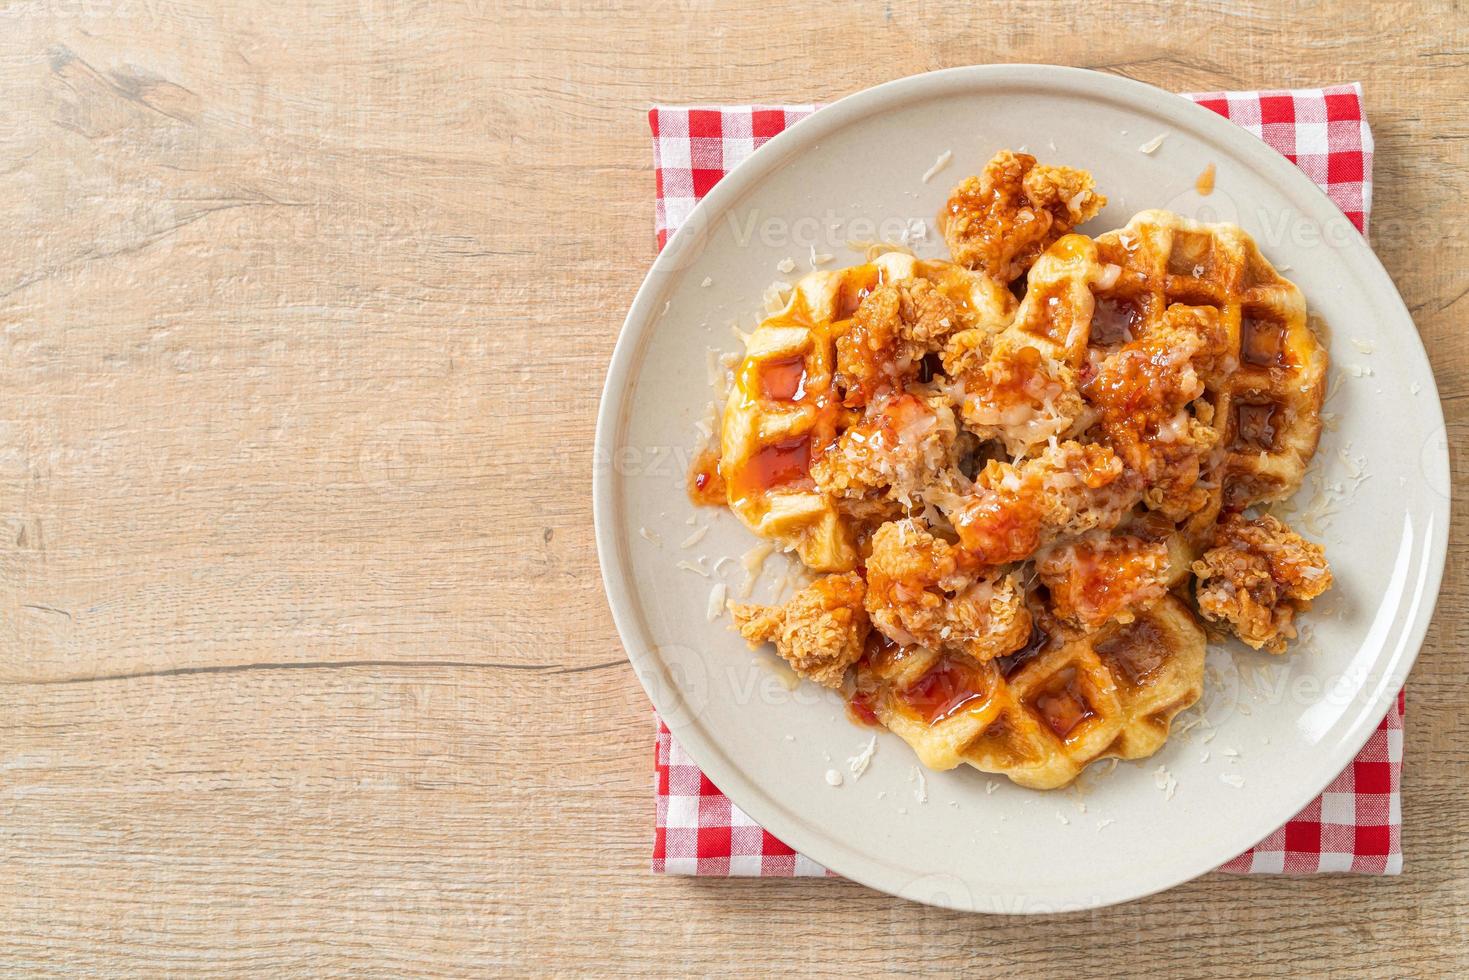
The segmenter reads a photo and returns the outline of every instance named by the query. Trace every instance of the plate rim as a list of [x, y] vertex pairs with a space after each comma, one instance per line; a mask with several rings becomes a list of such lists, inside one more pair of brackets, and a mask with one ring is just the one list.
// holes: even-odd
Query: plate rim
[[[628, 582], [632, 574], [618, 527], [618, 490], [609, 464], [632, 407], [631, 386], [638, 358], [657, 324], [656, 304], [683, 267], [685, 250], [698, 248], [704, 229], [792, 154], [867, 115], [899, 110], [903, 105], [966, 92], [1008, 86], [1032, 87], [1044, 94], [1098, 96], [1165, 117], [1183, 117], [1180, 124], [1227, 143], [1263, 177], [1286, 188], [1307, 217], [1323, 221], [1342, 218], [1341, 211], [1315, 182], [1262, 140], [1189, 99], [1133, 79], [1085, 69], [1042, 64], [968, 65], [906, 76], [853, 93], [812, 113], [769, 140], [713, 187], [657, 255], [631, 303], [614, 348], [598, 408], [594, 447], [592, 498], [595, 537], [604, 589], [623, 648], [641, 685], [674, 736], [728, 798], [782, 841], [841, 876], [890, 895], [898, 891], [879, 880], [881, 862], [790, 819], [773, 795], [730, 766], [697, 723], [665, 708], [661, 687], [650, 679], [660, 668]], [[1406, 679], [1419, 654], [1437, 604], [1446, 561], [1453, 479], [1446, 444], [1435, 457], [1449, 494], [1431, 500], [1432, 528], [1425, 534], [1427, 571], [1417, 613], [1399, 630], [1396, 655], [1384, 643], [1373, 666], [1400, 668], [1383, 676]], [[1388, 329], [1412, 335], [1406, 355], [1421, 362], [1428, 422], [1446, 428], [1431, 361], [1401, 295], [1365, 237], [1356, 236], [1347, 247], [1378, 281], [1365, 287], [1402, 313]], [[1324, 778], [1302, 781], [1312, 789], [1285, 797], [1295, 801], [1282, 823], [1321, 793], [1351, 761], [1373, 733], [1400, 688], [1381, 683], [1379, 689], [1320, 763]], [[1124, 886], [1063, 903], [1066, 910], [1085, 910], [1135, 900], [1176, 886], [1208, 872], [1258, 841], [1251, 841], [1216, 860], [1211, 850], [1195, 861], [1179, 860], [1177, 869], [1139, 887]], [[1054, 907], [977, 908], [961, 905], [944, 893], [900, 896], [950, 909], [991, 914], [1026, 914], [1056, 911]]]

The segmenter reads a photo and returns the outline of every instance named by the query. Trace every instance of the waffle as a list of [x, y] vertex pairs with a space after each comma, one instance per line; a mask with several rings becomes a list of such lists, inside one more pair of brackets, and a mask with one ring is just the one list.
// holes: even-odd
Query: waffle
[[1124, 625], [1113, 623], [1087, 635], [1050, 639], [1041, 635], [1016, 654], [983, 664], [963, 656], [943, 655], [922, 648], [873, 645], [857, 666], [854, 712], [871, 717], [907, 742], [926, 766], [944, 771], [964, 762], [984, 772], [1004, 774], [1021, 786], [1047, 790], [1068, 784], [1091, 762], [1110, 757], [1133, 759], [1151, 755], [1165, 742], [1173, 718], [1201, 697], [1206, 637], [1183, 602], [1169, 595]]
[[809, 569], [823, 572], [852, 570], [858, 561], [854, 531], [830, 496], [817, 492], [810, 465], [861, 413], [846, 404], [835, 384], [838, 339], [849, 330], [861, 302], [880, 285], [915, 279], [925, 280], [956, 307], [958, 320], [952, 329], [998, 329], [1013, 308], [1014, 297], [988, 279], [952, 263], [917, 259], [905, 253], [888, 252], [863, 265], [808, 274], [796, 283], [786, 306], [763, 321], [750, 336], [723, 414], [719, 468], [731, 510], [754, 532], [795, 553]]
[[1234, 225], [1198, 223], [1167, 211], [1138, 212], [1124, 228], [1097, 237], [1098, 261], [1121, 269], [1107, 288], [1097, 288], [1090, 344], [1104, 350], [1132, 337], [1142, 336], [1163, 321], [1170, 304], [1217, 310], [1226, 355], [1222, 367], [1205, 378], [1206, 391], [1197, 417], [1215, 430], [1217, 448], [1206, 481], [1214, 485], [1213, 497], [1190, 524], [1197, 536], [1212, 526], [1222, 507], [1229, 512], [1288, 497], [1298, 489], [1319, 440], [1327, 363], [1327, 354], [1308, 325], [1305, 300], [1297, 287], [1274, 270], [1247, 233]]
[[781, 606], [736, 606], [735, 625], [752, 643], [772, 642], [798, 675], [844, 691], [855, 718], [896, 732], [933, 769], [973, 766], [1040, 790], [1066, 785], [1098, 758], [1144, 758], [1164, 744], [1174, 717], [1201, 697], [1205, 636], [1194, 611], [1253, 646], [1280, 653], [1296, 634], [1294, 620], [1332, 581], [1323, 553], [1270, 516], [1245, 519], [1246, 509], [1283, 499], [1298, 488], [1320, 437], [1327, 355], [1309, 326], [1303, 295], [1267, 262], [1244, 230], [1149, 210], [1095, 240], [1071, 230], [1105, 204], [1086, 172], [1038, 166], [1032, 157], [1003, 152], [951, 195], [942, 223], [954, 264], [890, 253], [849, 269], [812, 273], [751, 336], [724, 414], [717, 495], [753, 530], [795, 552], [811, 571], [831, 572]]

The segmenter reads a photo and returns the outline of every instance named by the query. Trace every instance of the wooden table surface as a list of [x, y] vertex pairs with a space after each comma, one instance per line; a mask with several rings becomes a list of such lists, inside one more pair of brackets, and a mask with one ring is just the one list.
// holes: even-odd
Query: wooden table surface
[[907, 904], [844, 881], [671, 880], [650, 875], [652, 719], [613, 630], [598, 576], [589, 500], [594, 409], [621, 318], [652, 257], [652, 174], [644, 111], [651, 101], [824, 101], [912, 72], [995, 60], [1086, 65], [1181, 91], [1362, 81], [1377, 142], [1374, 244], [1417, 319], [1442, 389], [1453, 444], [1469, 422], [1469, 18], [1462, 3], [1153, 3], [922, 5], [592, 3], [332, 1], [274, 13], [250, 0], [34, 0], [0, 4], [0, 400], [0, 971], [431, 973], [889, 971], [969, 968], [988, 974], [1081, 976], [1145, 971], [1216, 978], [1333, 969], [1354, 975], [1457, 974], [1469, 970], [1467, 735], [1465, 515], [1460, 507], [1438, 615], [1409, 686], [1403, 877], [1206, 878], [1118, 909], [1020, 920], [971, 917]]

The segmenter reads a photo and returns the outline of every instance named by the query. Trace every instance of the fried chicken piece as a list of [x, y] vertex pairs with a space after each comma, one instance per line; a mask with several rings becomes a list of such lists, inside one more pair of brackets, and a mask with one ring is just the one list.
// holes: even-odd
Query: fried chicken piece
[[730, 608], [737, 629], [753, 647], [769, 641], [799, 676], [829, 688], [840, 688], [847, 668], [861, 657], [870, 628], [870, 621], [864, 605], [865, 582], [856, 572], [823, 575], [782, 605], [732, 604]]
[[1164, 542], [1128, 534], [1115, 534], [1105, 531], [1093, 531], [1044, 550], [1037, 559], [1035, 567], [1040, 581], [1048, 588], [1054, 615], [1088, 631], [1098, 628], [1112, 620], [1125, 624], [1134, 621], [1137, 613], [1163, 597], [1168, 592], [1169, 548]]
[[951, 337], [941, 356], [947, 375], [963, 384], [961, 416], [966, 426], [981, 440], [999, 439], [1009, 455], [1027, 455], [1038, 446], [1069, 431], [1084, 409], [1075, 371], [1032, 346], [1015, 344], [1005, 337], [995, 342], [978, 330], [969, 330]]
[[851, 408], [865, 405], [885, 389], [901, 390], [905, 377], [926, 354], [940, 350], [948, 336], [966, 326], [964, 312], [927, 279], [908, 279], [877, 286], [859, 303], [848, 330], [837, 338], [837, 380], [844, 392], [844, 403]]
[[900, 297], [899, 334], [900, 339], [926, 352], [938, 350], [949, 335], [963, 326], [965, 316], [962, 310], [929, 280], [920, 278], [897, 281], [894, 286]]
[[1143, 502], [1174, 520], [1182, 520], [1206, 505], [1210, 494], [1198, 485], [1203, 463], [1218, 441], [1218, 432], [1191, 412], [1191, 405], [1204, 394], [1207, 376], [1225, 367], [1225, 337], [1216, 308], [1173, 305], [1166, 310], [1163, 320], [1142, 336], [1103, 358], [1082, 386], [1083, 395], [1099, 413], [1099, 425], [1106, 442], [1113, 447], [1129, 469], [1137, 473], [1145, 483]]
[[819, 490], [843, 503], [856, 505], [882, 498], [913, 507], [929, 485], [937, 480], [942, 470], [953, 465], [957, 427], [952, 410], [943, 395], [931, 394], [885, 393], [869, 403], [861, 420], [849, 428], [813, 463], [811, 471]]
[[947, 514], [956, 529], [961, 546], [976, 563], [986, 567], [1025, 559], [1045, 543], [1098, 528], [1109, 529], [1116, 526], [1138, 501], [1141, 491], [1135, 479], [1126, 475], [1122, 462], [1109, 447], [1067, 441], [1017, 465], [991, 460], [977, 477], [972, 493], [949, 503]]
[[977, 577], [961, 551], [935, 535], [915, 520], [905, 520], [884, 524], [872, 537], [872, 552], [867, 562], [867, 605], [874, 627], [900, 645], [918, 644], [937, 651], [964, 654], [982, 663], [1015, 651], [1030, 638], [1031, 619], [1014, 576]]
[[1309, 609], [1310, 601], [1330, 587], [1333, 580], [1320, 546], [1308, 542], [1271, 515], [1248, 521], [1240, 514], [1227, 515], [1215, 529], [1214, 546], [1191, 566], [1197, 578], [1196, 597], [1201, 614], [1210, 621], [1227, 623], [1230, 631], [1249, 646], [1277, 654], [1285, 652], [1287, 640], [1298, 635], [1293, 622], [1296, 613]]
[[1107, 199], [1096, 192], [1090, 173], [1065, 167], [1038, 166], [1034, 156], [1003, 150], [996, 154], [979, 176], [966, 178], [952, 192], [942, 216], [944, 236], [956, 263], [985, 273], [1006, 285], [1025, 273], [1043, 251], [1075, 227], [1099, 213]]
[[987, 363], [993, 351], [998, 335], [994, 330], [978, 327], [959, 331], [949, 338], [941, 352], [941, 362], [945, 372], [950, 377], [956, 379], [979, 374]]

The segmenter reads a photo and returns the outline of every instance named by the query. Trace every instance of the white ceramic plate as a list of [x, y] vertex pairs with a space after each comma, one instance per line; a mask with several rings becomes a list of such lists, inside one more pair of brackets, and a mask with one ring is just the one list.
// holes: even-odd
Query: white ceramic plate
[[[1095, 907], [1155, 892], [1217, 867], [1279, 827], [1344, 768], [1377, 725], [1406, 678], [1432, 614], [1445, 554], [1450, 482], [1444, 424], [1430, 368], [1407, 310], [1375, 256], [1328, 199], [1289, 162], [1235, 125], [1177, 96], [1120, 77], [1044, 66], [994, 66], [950, 70], [895, 81], [844, 99], [779, 135], [718, 184], [658, 258], [631, 307], [609, 370], [597, 429], [594, 510], [604, 583], [621, 637], [646, 691], [680, 743], [734, 802], [778, 837], [840, 874], [895, 895], [960, 909], [1021, 914]], [[1321, 533], [1337, 584], [1311, 615], [1312, 637], [1281, 659], [1225, 647], [1211, 651], [1204, 724], [1174, 736], [1154, 758], [1121, 765], [1077, 791], [1033, 792], [967, 768], [919, 777], [913, 753], [895, 736], [879, 732], [871, 767], [856, 781], [846, 766], [871, 735], [847, 721], [839, 696], [807, 684], [792, 686], [769, 654], [752, 654], [722, 619], [706, 619], [712, 583], [723, 580], [734, 595], [744, 575], [736, 562], [724, 562], [707, 578], [677, 563], [712, 565], [757, 543], [730, 513], [691, 506], [682, 478], [709, 395], [706, 352], [735, 349], [728, 323], [753, 326], [763, 292], [787, 256], [805, 270], [812, 245], [846, 265], [860, 260], [846, 240], [895, 237], [911, 219], [931, 223], [955, 181], [980, 169], [996, 149], [1026, 147], [1046, 161], [1089, 168], [1112, 203], [1085, 231], [1115, 228], [1143, 208], [1165, 208], [1206, 220], [1233, 220], [1252, 233], [1329, 325], [1333, 374], [1342, 376], [1326, 408], [1340, 420], [1325, 436], [1313, 470], [1343, 494]], [[1194, 190], [1196, 177], [1212, 162], [1217, 171], [1216, 192], [1203, 199]], [[753, 591], [759, 601], [774, 598], [774, 560]], [[954, 162], [928, 184], [920, 176], [948, 149]], [[933, 232], [919, 253], [948, 257]], [[679, 547], [697, 525], [711, 528], [695, 545]], [[1162, 132], [1163, 147], [1147, 156], [1138, 147]], [[840, 788], [823, 779], [831, 768], [844, 774]]]

